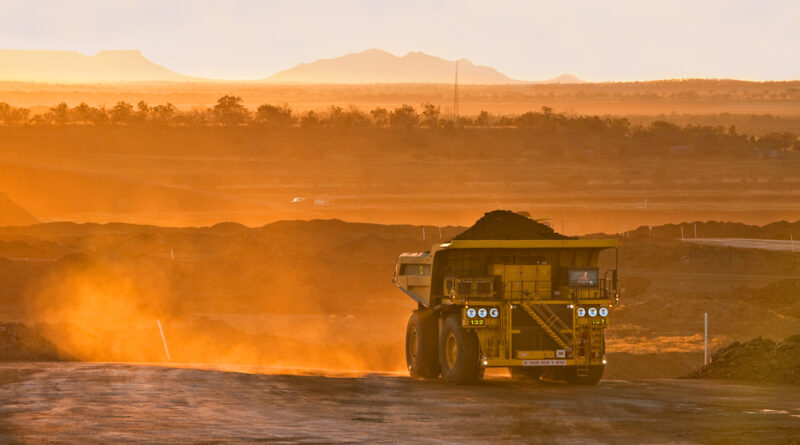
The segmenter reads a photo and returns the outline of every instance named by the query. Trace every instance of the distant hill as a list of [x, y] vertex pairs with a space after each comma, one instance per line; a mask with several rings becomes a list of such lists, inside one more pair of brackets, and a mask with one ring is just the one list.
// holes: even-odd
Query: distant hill
[[[67, 83], [164, 82], [193, 82], [210, 80], [178, 74], [144, 57], [139, 50], [104, 50], [90, 56], [74, 51], [36, 50], [0, 50], [0, 81]], [[323, 84], [417, 83], [450, 83], [454, 82], [455, 60], [447, 60], [420, 52], [412, 52], [400, 57], [379, 49], [372, 49], [331, 59], [322, 59], [298, 65], [261, 80], [276, 83]], [[565, 74], [549, 80], [531, 82], [513, 79], [491, 67], [475, 65], [467, 59], [459, 59], [459, 84], [559, 84], [584, 83], [572, 74]]]
[[197, 81], [202, 79], [182, 75], [174, 72], [149, 60], [137, 50], [105, 50], [91, 56], [83, 55], [75, 51], [27, 50], [0, 50], [0, 79], [10, 81], [75, 83], [124, 82], [145, 81]]
[[13, 202], [6, 194], [0, 192], [0, 226], [26, 226], [40, 222], [36, 218]]
[[587, 83], [586, 81], [582, 80], [575, 76], [571, 74], [563, 74], [554, 78], [543, 81], [534, 82], [532, 83], [547, 84], [572, 84]]
[[[299, 83], [346, 83], [350, 84], [373, 83], [450, 83], [454, 82], [455, 61], [447, 60], [420, 52], [412, 52], [400, 57], [379, 49], [372, 49], [331, 59], [322, 59], [309, 63], [304, 63], [278, 73], [265, 80], [272, 82]], [[478, 66], [462, 58], [459, 62], [459, 83], [468, 84], [512, 84], [525, 82], [513, 79], [490, 67]]]

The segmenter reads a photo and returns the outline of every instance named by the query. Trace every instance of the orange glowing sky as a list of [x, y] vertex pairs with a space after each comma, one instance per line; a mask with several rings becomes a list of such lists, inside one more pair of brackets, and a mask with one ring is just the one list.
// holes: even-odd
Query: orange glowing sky
[[531, 80], [550, 78], [565, 72], [593, 81], [697, 77], [760, 80], [800, 79], [800, 64], [794, 54], [800, 42], [800, 1], [782, 0], [760, 2], [727, 0], [650, 2], [634, 1], [467, 1], [303, 1], [240, 1], [184, 0], [180, 1], [82, 0], [71, 2], [34, 0], [0, 1], [0, 41], [3, 49], [59, 49], [91, 54], [103, 49], [140, 49], [147, 58], [182, 74], [217, 79], [260, 79], [300, 63], [378, 47], [398, 55], [413, 51], [421, 51], [448, 59], [467, 58], [477, 64], [491, 66], [513, 78]]

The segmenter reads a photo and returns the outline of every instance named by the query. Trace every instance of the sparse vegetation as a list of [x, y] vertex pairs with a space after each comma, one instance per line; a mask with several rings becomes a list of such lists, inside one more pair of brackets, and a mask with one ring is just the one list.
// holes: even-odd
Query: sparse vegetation
[[101, 126], [114, 125], [225, 126], [255, 126], [273, 128], [286, 128], [296, 126], [303, 128], [325, 127], [344, 130], [387, 127], [408, 130], [415, 128], [425, 129], [484, 128], [515, 129], [533, 146], [549, 146], [556, 149], [567, 146], [631, 155], [642, 150], [663, 152], [670, 150], [677, 152], [692, 150], [705, 153], [713, 152], [742, 153], [751, 150], [778, 151], [800, 151], [800, 140], [793, 132], [773, 132], [757, 137], [739, 133], [734, 125], [729, 127], [689, 124], [679, 125], [658, 119], [647, 124], [634, 124], [626, 118], [576, 115], [554, 112], [552, 108], [542, 107], [540, 111], [506, 116], [494, 116], [484, 110], [476, 116], [463, 116], [456, 120], [441, 117], [440, 107], [427, 103], [421, 104], [420, 112], [408, 103], [391, 110], [379, 107], [366, 113], [355, 107], [332, 106], [322, 113], [311, 111], [297, 116], [288, 105], [261, 104], [254, 112], [245, 107], [242, 97], [226, 95], [219, 98], [213, 108], [180, 111], [170, 103], [153, 106], [141, 100], [136, 106], [121, 100], [111, 108], [93, 107], [85, 103], [72, 107], [62, 102], [41, 114], [31, 114], [30, 110], [0, 102], [0, 124], [8, 126], [87, 125]]

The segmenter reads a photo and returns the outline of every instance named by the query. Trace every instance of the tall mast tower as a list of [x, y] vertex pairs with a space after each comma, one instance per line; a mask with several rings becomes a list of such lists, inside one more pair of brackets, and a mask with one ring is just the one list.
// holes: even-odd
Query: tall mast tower
[[455, 60], [455, 74], [454, 89], [453, 110], [454, 122], [455, 126], [458, 126], [459, 114], [459, 102], [458, 79], [458, 66], [459, 60]]

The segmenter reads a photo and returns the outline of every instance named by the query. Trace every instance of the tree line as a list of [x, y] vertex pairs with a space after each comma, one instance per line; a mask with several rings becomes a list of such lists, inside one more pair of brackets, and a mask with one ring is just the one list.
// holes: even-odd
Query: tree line
[[757, 149], [791, 151], [800, 151], [800, 139], [792, 132], [774, 132], [758, 137], [739, 134], [734, 126], [678, 125], [662, 120], [654, 121], [646, 125], [632, 124], [627, 118], [578, 115], [554, 112], [552, 108], [547, 107], [517, 115], [495, 115], [483, 110], [478, 115], [457, 117], [443, 114], [439, 106], [428, 103], [421, 104], [419, 108], [404, 105], [391, 109], [377, 107], [367, 112], [354, 107], [331, 106], [327, 110], [296, 113], [286, 105], [262, 104], [252, 111], [246, 107], [241, 97], [226, 95], [219, 98], [213, 107], [180, 110], [170, 103], [154, 105], [141, 101], [135, 105], [122, 101], [109, 108], [91, 106], [85, 103], [72, 107], [63, 102], [39, 114], [32, 114], [30, 110], [0, 102], [0, 125], [9, 126], [93, 125], [102, 126], [162, 125], [167, 126], [245, 126], [269, 128], [334, 128], [338, 129], [389, 128], [408, 130], [415, 128], [440, 129], [485, 128], [506, 128], [517, 129], [542, 138], [549, 143], [562, 142], [584, 146], [588, 149], [613, 146], [620, 151], [639, 146], [680, 150], [696, 149], [700, 152]]

